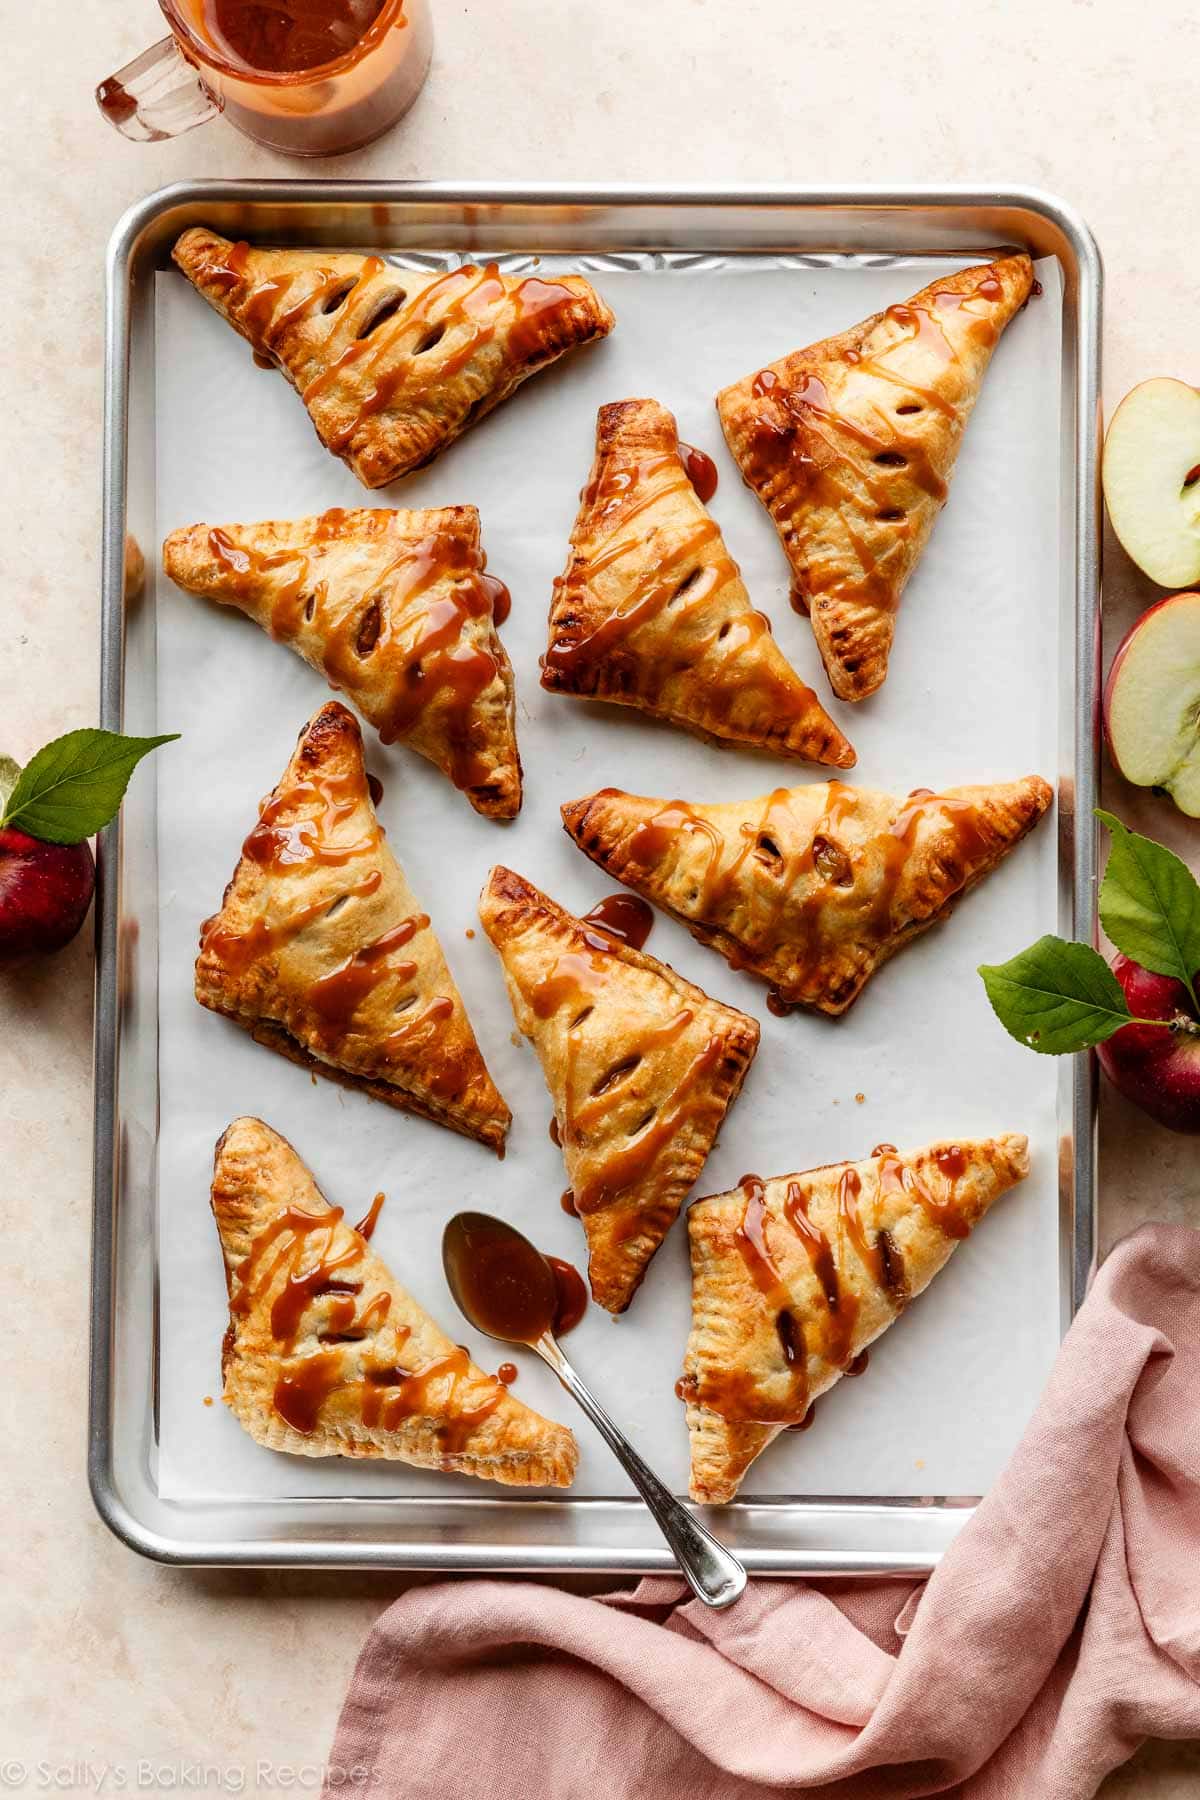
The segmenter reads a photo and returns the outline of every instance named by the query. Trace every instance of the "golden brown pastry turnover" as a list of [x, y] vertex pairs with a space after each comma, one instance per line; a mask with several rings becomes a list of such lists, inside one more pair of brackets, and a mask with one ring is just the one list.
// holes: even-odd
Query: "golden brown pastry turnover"
[[610, 788], [561, 807], [565, 828], [582, 851], [607, 872], [684, 923], [697, 939], [770, 984], [775, 1006], [811, 1005], [831, 1015], [845, 1011], [877, 968], [920, 933], [947, 915], [954, 900], [992, 870], [1045, 813], [1054, 795], [1045, 780], [1032, 776], [1011, 783], [912, 792], [906, 799], [834, 782], [780, 790], [753, 800], [712, 805], [639, 797]]
[[710, 998], [664, 964], [567, 912], [523, 878], [500, 866], [493, 870], [481, 897], [480, 918], [500, 957], [517, 1025], [535, 1046], [550, 1091], [574, 1204], [588, 1238], [590, 1287], [597, 1302], [612, 1313], [624, 1311], [702, 1167], [755, 1053], [760, 1029], [752, 1019]]
[[238, 608], [348, 696], [387, 744], [400, 738], [447, 774], [482, 814], [498, 818], [514, 818], [521, 803], [521, 771], [515, 736], [513, 672], [496, 630], [494, 599], [508, 591], [485, 575], [478, 514], [472, 505], [429, 510], [333, 509], [319, 516], [257, 524], [195, 525], [172, 533], [163, 545], [164, 570], [179, 586]]
[[940, 278], [910, 298], [829, 339], [789, 354], [724, 389], [716, 399], [725, 436], [747, 482], [771, 514], [793, 569], [793, 605], [808, 613], [832, 688], [844, 700], [860, 700], [880, 687], [886, 676], [901, 593], [921, 556], [946, 495], [962, 437], [992, 353], [1004, 328], [1029, 297], [1033, 279], [1030, 258], [1022, 253]]
[[396, 1280], [368, 1243], [379, 1201], [357, 1228], [323, 1197], [307, 1167], [284, 1138], [255, 1117], [235, 1119], [216, 1146], [211, 1202], [221, 1242], [229, 1294], [229, 1323], [222, 1354], [225, 1403], [255, 1441], [273, 1450], [302, 1455], [385, 1458], [515, 1485], [566, 1487], [576, 1473], [577, 1447], [570, 1429], [539, 1416], [473, 1363]]
[[632, 706], [714, 740], [751, 745], [801, 759], [848, 769], [855, 761], [853, 749], [775, 644], [767, 617], [755, 611], [719, 529], [688, 478], [673, 416], [652, 398], [605, 405], [598, 414], [595, 462], [582, 496], [565, 572], [555, 583], [541, 683], [545, 689]]
[[456, 1130], [502, 1154], [511, 1115], [488, 1073], [437, 937], [383, 836], [370, 801], [359, 724], [342, 704], [330, 701], [306, 726], [280, 783], [263, 804], [218, 913], [204, 923], [195, 973], [196, 999], [244, 1027], [258, 1042], [308, 1069]]
[[693, 1498], [717, 1504], [731, 1500], [751, 1463], [782, 1430], [803, 1423], [815, 1399], [863, 1361], [863, 1352], [926, 1287], [996, 1199], [1029, 1173], [1026, 1137], [1011, 1134], [991, 1139], [945, 1141], [905, 1154], [881, 1145], [871, 1157], [766, 1180], [749, 1175], [736, 1190], [694, 1202], [687, 1213], [693, 1276], [693, 1319], [681, 1385], [690, 1440]]
[[300, 394], [321, 440], [369, 488], [380, 487], [432, 460], [466, 429], [510, 395], [526, 378], [577, 346], [609, 334], [614, 316], [587, 281], [577, 276], [503, 276], [495, 264], [436, 272], [401, 270], [372, 255], [253, 248], [201, 227], [185, 231], [173, 248], [174, 261], [206, 300], [265, 358], [277, 365]]

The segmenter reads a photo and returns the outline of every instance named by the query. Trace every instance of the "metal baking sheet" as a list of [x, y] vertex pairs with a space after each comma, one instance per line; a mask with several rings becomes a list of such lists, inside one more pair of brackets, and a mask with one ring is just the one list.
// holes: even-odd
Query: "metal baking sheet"
[[[925, 1568], [935, 1561], [1010, 1448], [1084, 1282], [1092, 1255], [1093, 1099], [1087, 1065], [1035, 1063], [992, 1030], [973, 1101], [950, 999], [981, 956], [1092, 915], [1095, 666], [1095, 446], [1098, 267], [1085, 229], [1038, 196], [852, 198], [453, 193], [445, 189], [293, 183], [197, 185], [151, 197], [118, 227], [111, 255], [105, 571], [104, 722], [133, 730], [184, 726], [192, 758], [135, 787], [119, 839], [105, 838], [100, 922], [92, 1483], [102, 1514], [135, 1548], [177, 1561], [629, 1570], [670, 1566], [649, 1520], [587, 1432], [576, 1495], [528, 1499], [390, 1465], [299, 1464], [257, 1449], [204, 1393], [214, 1389], [224, 1290], [204, 1190], [212, 1142], [235, 1110], [256, 1110], [290, 1135], [336, 1200], [391, 1190], [379, 1244], [404, 1281], [449, 1323], [435, 1255], [446, 1189], [516, 1217], [549, 1248], [579, 1257], [573, 1221], [551, 1217], [562, 1170], [544, 1132], [550, 1109], [532, 1056], [511, 1046], [489, 947], [464, 941], [472, 897], [491, 859], [508, 860], [581, 909], [609, 885], [557, 833], [556, 802], [609, 780], [639, 791], [731, 796], [820, 773], [715, 752], [636, 720], [540, 695], [533, 675], [548, 593], [589, 458], [595, 404], [648, 386], [678, 411], [683, 435], [716, 449], [711, 391], [748, 361], [818, 337], [965, 259], [1020, 243], [1045, 262], [1045, 303], [1063, 311], [1052, 357], [987, 386], [968, 444], [994, 430], [1024, 446], [1017, 488], [965, 451], [951, 507], [918, 576], [944, 607], [958, 580], [976, 638], [972, 697], [961, 678], [971, 633], [931, 634], [909, 610], [886, 711], [841, 709], [861, 753], [854, 780], [905, 787], [1058, 769], [1059, 835], [1036, 839], [948, 926], [887, 971], [845, 1023], [771, 1020], [755, 991], [663, 920], [649, 948], [765, 1022], [764, 1052], [700, 1187], [861, 1152], [880, 1136], [913, 1143], [945, 1130], [1030, 1129], [1038, 1173], [959, 1254], [942, 1295], [891, 1337], [868, 1382], [842, 1387], [818, 1431], [763, 1458], [720, 1527], [754, 1568], [776, 1572]], [[492, 566], [514, 587], [514, 622], [504, 632], [517, 669], [530, 797], [514, 832], [461, 820], [466, 878], [447, 885], [427, 844], [444, 809], [440, 779], [400, 751], [371, 757], [388, 790], [381, 814], [440, 928], [488, 1056], [518, 1116], [509, 1159], [498, 1174], [479, 1149], [303, 1077], [194, 1007], [188, 994], [195, 923], [220, 894], [257, 793], [275, 781], [294, 731], [323, 696], [320, 680], [232, 614], [215, 618], [152, 578], [141, 601], [122, 607], [120, 546], [131, 529], [153, 563], [163, 531], [193, 518], [273, 517], [360, 499], [354, 479], [321, 450], [284, 384], [252, 373], [243, 346], [165, 269], [173, 237], [197, 221], [258, 241], [368, 247], [426, 267], [482, 254], [592, 270], [623, 324], [608, 346], [538, 385], [439, 464], [377, 503], [479, 502]], [[675, 1486], [686, 1485], [685, 1436], [670, 1392], [687, 1327], [685, 1233], [677, 1227], [625, 1321], [592, 1316], [575, 1340], [580, 1360]], [[804, 673], [814, 673], [807, 628], [786, 613], [784, 569], [770, 528], [726, 459], [715, 508], [759, 602]], [[983, 1327], [1014, 1280], [1032, 1291], [1014, 1346], [1009, 1307], [995, 1343]], [[211, 700], [221, 680], [258, 698], [230, 758], [232, 711]], [[542, 1371], [523, 1372], [518, 1392], [560, 1418], [569, 1405]], [[1024, 481], [1048, 493], [1014, 555], [1010, 523]], [[925, 745], [898, 711], [907, 679], [909, 708], [944, 721]], [[1013, 1079], [1023, 1116], [989, 1117], [986, 1097]], [[953, 1423], [985, 1385], [964, 1450]], [[1011, 670], [1008, 710], [987, 687], [992, 669]], [[954, 1381], [940, 1368], [947, 1329], [956, 1336]], [[505, 504], [504, 483], [519, 469], [524, 495]], [[733, 309], [747, 348], [731, 362]]]

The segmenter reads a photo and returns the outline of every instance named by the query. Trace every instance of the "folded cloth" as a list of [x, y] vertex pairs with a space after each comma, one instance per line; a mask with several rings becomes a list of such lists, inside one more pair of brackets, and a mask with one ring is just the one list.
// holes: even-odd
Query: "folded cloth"
[[359, 1660], [333, 1745], [327, 1792], [344, 1795], [351, 1772], [377, 1800], [641, 1800], [748, 1800], [799, 1792], [857, 1800], [939, 1794], [962, 1800], [1086, 1800], [1144, 1738], [1200, 1736], [1200, 1231], [1147, 1225], [1118, 1245], [1106, 1260], [1064, 1342], [1042, 1399], [1009, 1466], [926, 1582], [756, 1580], [730, 1611], [711, 1614], [674, 1579], [646, 1579], [636, 1590], [594, 1598], [527, 1581], [470, 1580], [419, 1587], [399, 1598], [375, 1625]]

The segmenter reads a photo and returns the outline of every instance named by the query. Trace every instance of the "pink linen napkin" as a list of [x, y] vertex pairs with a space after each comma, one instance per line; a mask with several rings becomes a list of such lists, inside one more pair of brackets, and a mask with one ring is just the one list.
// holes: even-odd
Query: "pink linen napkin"
[[1100, 1781], [1147, 1737], [1200, 1736], [1200, 1231], [1148, 1225], [1118, 1245], [1103, 1265], [1064, 1343], [1039, 1407], [1007, 1469], [928, 1581], [756, 1581], [729, 1612], [710, 1614], [674, 1579], [647, 1579], [635, 1590], [592, 1599], [529, 1581], [469, 1580], [415, 1588], [394, 1603], [375, 1626], [360, 1657], [332, 1748], [326, 1792], [345, 1794], [353, 1777], [379, 1800], [748, 1800], [799, 1792], [856, 1800], [939, 1794], [963, 1800], [1090, 1800]]

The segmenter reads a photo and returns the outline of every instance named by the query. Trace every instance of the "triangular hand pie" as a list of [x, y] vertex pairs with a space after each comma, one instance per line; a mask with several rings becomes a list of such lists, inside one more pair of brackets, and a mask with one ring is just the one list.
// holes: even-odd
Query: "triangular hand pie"
[[223, 1251], [229, 1295], [229, 1325], [221, 1354], [225, 1402], [253, 1439], [272, 1450], [308, 1456], [376, 1457], [518, 1485], [566, 1487], [576, 1471], [577, 1447], [570, 1429], [539, 1416], [478, 1367], [404, 1290], [368, 1245], [375, 1210], [355, 1229], [325, 1200], [304, 1163], [285, 1139], [256, 1118], [240, 1118], [230, 1125], [216, 1147], [211, 1201]]
[[498, 818], [515, 817], [521, 801], [521, 773], [514, 728], [514, 693], [511, 667], [495, 628], [494, 595], [506, 591], [484, 574], [478, 512], [470, 505], [431, 510], [341, 509], [290, 521], [182, 528], [166, 539], [163, 552], [165, 573], [183, 588], [239, 608], [278, 641], [286, 644], [350, 698], [387, 744], [400, 738], [450, 776], [479, 812]]
[[738, 569], [685, 470], [673, 416], [655, 400], [641, 399], [603, 406], [598, 415], [595, 463], [575, 523], [566, 571], [555, 584], [541, 685], [546, 689], [629, 705], [718, 741], [746, 744], [845, 769], [856, 761], [852, 748], [776, 645], [766, 616], [753, 610]]
[[759, 1030], [755, 1021], [709, 997], [665, 965], [568, 913], [524, 879], [505, 868], [495, 868], [481, 897], [480, 918], [501, 959], [516, 1022], [535, 1047], [550, 1091], [574, 1204], [587, 1236], [591, 1290], [597, 1302], [614, 1314], [625, 1309], [698, 1175], [757, 1049]]
[[925, 1288], [995, 1200], [1029, 1172], [1027, 1140], [1014, 1133], [994, 1139], [946, 1141], [904, 1155], [882, 1145], [868, 1158], [767, 1180], [748, 1175], [734, 1191], [695, 1202], [687, 1212], [693, 1275], [693, 1320], [681, 1383], [690, 1439], [693, 1498], [717, 1504], [731, 1500], [751, 1463], [782, 1430], [802, 1423], [815, 1399], [850, 1371], [865, 1350]]
[[793, 568], [793, 603], [808, 614], [834, 693], [856, 701], [875, 691], [885, 680], [901, 593], [921, 555], [947, 493], [962, 435], [996, 342], [1032, 290], [1032, 264], [1023, 253], [941, 278], [908, 299], [834, 337], [789, 354], [720, 392], [717, 403], [725, 436], [746, 480], [771, 514]]
[[845, 1011], [880, 964], [947, 913], [954, 899], [991, 871], [1047, 810], [1053, 797], [1048, 783], [1032, 775], [1014, 783], [913, 792], [906, 799], [834, 782], [774, 791], [755, 800], [711, 805], [638, 797], [610, 788], [561, 807], [566, 832], [597, 865], [673, 915], [737, 969], [746, 969], [771, 984], [775, 1006], [811, 1005], [831, 1015]]
[[306, 725], [283, 779], [263, 804], [218, 913], [204, 923], [195, 974], [196, 999], [244, 1027], [261, 1043], [309, 1069], [474, 1138], [501, 1154], [511, 1115], [488, 1073], [440, 945], [383, 836], [368, 791], [360, 728], [344, 706], [331, 701]]
[[376, 489], [432, 460], [469, 426], [508, 397], [523, 380], [574, 347], [609, 334], [614, 316], [585, 279], [575, 276], [502, 275], [494, 263], [439, 272], [398, 269], [374, 255], [251, 248], [199, 227], [185, 232], [174, 246], [174, 261], [206, 300], [263, 356], [276, 364], [300, 394], [324, 445], [346, 462], [365, 486]]

